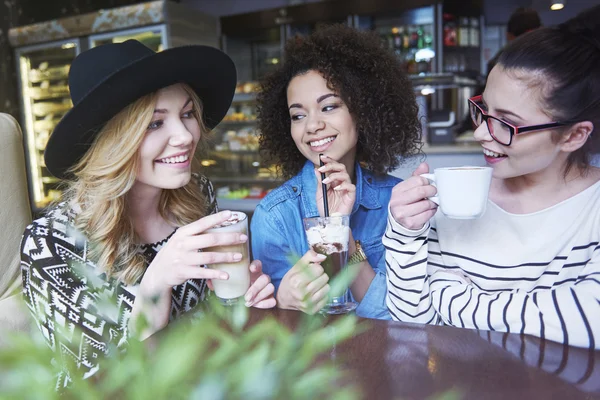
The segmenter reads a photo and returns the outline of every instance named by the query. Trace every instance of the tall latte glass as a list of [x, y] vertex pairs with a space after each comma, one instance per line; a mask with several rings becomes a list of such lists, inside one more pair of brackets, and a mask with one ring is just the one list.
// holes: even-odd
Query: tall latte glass
[[[249, 249], [249, 240], [248, 242], [229, 246], [221, 246], [206, 248], [203, 251], [210, 252], [226, 252], [241, 253], [242, 257], [239, 262], [216, 264], [212, 264], [207, 267], [226, 272], [229, 276], [228, 280], [213, 279], [212, 282], [216, 296], [217, 296], [223, 305], [232, 305], [242, 300], [250, 285], [250, 275], [249, 266], [250, 262]], [[208, 233], [214, 232], [223, 233], [238, 233], [248, 235], [248, 219], [246, 214], [242, 212], [232, 212], [232, 216], [225, 222], [206, 231]]]
[[[331, 280], [340, 272], [347, 267], [348, 255], [348, 249], [350, 229], [349, 224], [349, 216], [332, 216], [328, 217], [323, 217], [305, 218], [303, 222], [309, 246], [316, 252], [327, 256], [326, 260], [320, 263]], [[351, 301], [348, 287], [340, 296], [332, 297], [331, 300], [320, 312], [330, 314], [341, 314], [346, 313], [355, 309], [357, 304]]]

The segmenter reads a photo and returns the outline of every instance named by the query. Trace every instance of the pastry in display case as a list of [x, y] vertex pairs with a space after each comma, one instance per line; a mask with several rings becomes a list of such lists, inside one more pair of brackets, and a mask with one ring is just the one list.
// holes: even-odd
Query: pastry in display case
[[43, 154], [49, 137], [54, 128], [63, 115], [71, 109], [72, 105], [69, 94], [68, 81], [68, 74], [71, 63], [80, 50], [78, 39], [21, 48], [16, 51], [19, 71], [24, 129], [25, 147], [27, 156], [30, 190], [34, 209], [40, 209], [46, 206], [52, 201], [60, 198], [59, 181], [49, 173], [45, 167]]
[[275, 165], [266, 164], [259, 153], [258, 132], [256, 128], [256, 109], [255, 98], [258, 87], [255, 82], [245, 82], [238, 84], [232, 105], [225, 118], [213, 131], [210, 150], [205, 158], [201, 162], [205, 173], [211, 180], [215, 187], [220, 207], [252, 212], [259, 200], [263, 198], [270, 190], [280, 185], [284, 181], [277, 177]]

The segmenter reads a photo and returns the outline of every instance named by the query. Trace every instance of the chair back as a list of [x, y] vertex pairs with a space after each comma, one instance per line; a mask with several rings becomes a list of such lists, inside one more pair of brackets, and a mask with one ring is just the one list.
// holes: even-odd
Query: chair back
[[[29, 324], [29, 317], [28, 312], [22, 301], [20, 267], [20, 241], [25, 227], [31, 223], [31, 210], [28, 194], [26, 168], [22, 132], [16, 120], [8, 114], [0, 113], [0, 258], [0, 329], [25, 330]], [[0, 332], [0, 345], [4, 335]]]

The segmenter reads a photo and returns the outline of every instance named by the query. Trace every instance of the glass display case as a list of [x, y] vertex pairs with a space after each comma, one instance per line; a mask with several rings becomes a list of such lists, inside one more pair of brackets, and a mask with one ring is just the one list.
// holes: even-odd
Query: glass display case
[[256, 109], [255, 98], [257, 87], [257, 82], [250, 81], [238, 84], [231, 108], [222, 122], [213, 130], [210, 149], [201, 162], [205, 173], [211, 180], [214, 185], [221, 209], [233, 209], [248, 212], [252, 212], [260, 200], [272, 189], [284, 182], [276, 176], [276, 166], [265, 163], [258, 151], [258, 132], [256, 128]]
[[28, 162], [29, 186], [33, 209], [41, 209], [60, 196], [59, 181], [49, 173], [45, 166], [43, 155], [49, 136], [60, 119], [72, 106], [69, 93], [68, 82], [68, 74], [72, 61], [80, 51], [80, 40], [67, 40], [47, 44], [24, 47], [17, 50], [16, 55], [19, 71], [19, 81], [22, 105], [22, 117], [26, 155]]
[[233, 35], [223, 36], [222, 41], [222, 48], [233, 60], [236, 66], [238, 73], [238, 80], [240, 83], [256, 81], [266, 74], [281, 61], [283, 46], [283, 35], [282, 28], [279, 27], [262, 30], [252, 31], [239, 35]]
[[116, 32], [94, 35], [89, 36], [89, 46], [90, 48], [109, 43], [120, 43], [132, 39], [138, 40], [148, 47], [157, 52], [164, 50], [167, 45], [167, 38], [166, 25], [161, 25], [139, 28]]

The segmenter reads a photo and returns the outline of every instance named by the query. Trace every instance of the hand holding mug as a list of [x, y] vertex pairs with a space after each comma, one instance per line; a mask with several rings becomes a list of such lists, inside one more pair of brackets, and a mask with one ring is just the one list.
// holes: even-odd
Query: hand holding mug
[[393, 188], [390, 203], [390, 210], [393, 218], [401, 225], [405, 228], [411, 230], [419, 230], [434, 216], [437, 210], [437, 204], [428, 198], [437, 195], [437, 188], [431, 184], [429, 180], [420, 175], [430, 172], [427, 163], [421, 163], [413, 173], [411, 177], [399, 183]]
[[489, 167], [471, 166], [464, 166], [461, 167], [436, 168], [433, 174], [422, 174], [421, 177], [425, 178], [434, 184], [438, 190], [438, 195], [430, 199], [438, 204], [441, 211], [446, 217], [456, 219], [475, 219], [480, 217], [485, 213], [492, 176], [493, 169]]

